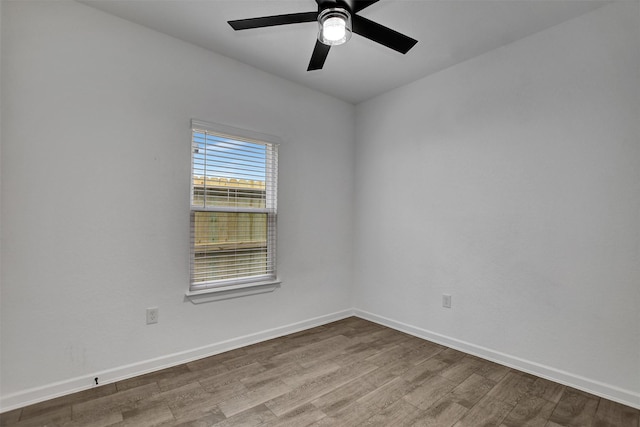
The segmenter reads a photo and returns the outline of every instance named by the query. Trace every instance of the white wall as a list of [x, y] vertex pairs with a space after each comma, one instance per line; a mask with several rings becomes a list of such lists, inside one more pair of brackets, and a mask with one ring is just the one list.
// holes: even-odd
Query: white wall
[[[245, 342], [237, 338], [257, 339], [341, 316], [350, 307], [354, 114], [353, 106], [72, 1], [3, 3], [2, 20], [2, 226], [1, 325], [2, 343], [1, 392], [3, 409], [80, 387], [90, 387], [94, 373], [107, 380]], [[190, 133], [190, 118], [212, 121], [281, 137], [279, 204], [279, 271], [283, 284], [276, 292], [195, 306], [183, 297], [188, 285]], [[159, 324], [145, 326], [145, 308], [159, 306]]]
[[[640, 56], [640, 15], [637, 1], [610, 5], [361, 104], [357, 107], [355, 281], [354, 304], [360, 315], [488, 357], [640, 406]], [[441, 295], [452, 294], [453, 308], [441, 308]]]
[[[0, 410], [89, 386], [95, 373], [106, 381], [345, 315], [355, 305], [357, 314], [640, 406], [640, 293], [639, 183], [638, 2], [610, 6], [472, 60], [353, 108], [349, 105], [74, 2], [2, 2], [1, 110], [2, 114], [0, 297]], [[284, 286], [272, 293], [194, 306], [184, 299], [188, 276], [189, 119], [200, 118], [282, 137], [280, 169], [279, 266]], [[150, 306], [160, 307], [160, 324], [145, 326], [143, 312]], [[440, 308], [441, 293], [453, 294], [453, 309]]]

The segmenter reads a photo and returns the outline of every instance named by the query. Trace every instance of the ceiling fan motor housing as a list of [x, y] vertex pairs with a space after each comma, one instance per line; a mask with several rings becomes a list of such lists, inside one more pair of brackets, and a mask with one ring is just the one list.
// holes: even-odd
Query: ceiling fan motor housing
[[338, 8], [346, 10], [350, 15], [354, 12], [355, 0], [316, 0], [318, 5], [318, 9], [319, 13], [327, 9], [333, 9]]

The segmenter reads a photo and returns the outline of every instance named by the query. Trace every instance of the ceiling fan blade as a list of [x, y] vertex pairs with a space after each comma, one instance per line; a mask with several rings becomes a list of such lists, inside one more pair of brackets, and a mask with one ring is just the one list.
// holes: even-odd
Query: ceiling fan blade
[[355, 3], [353, 9], [353, 13], [356, 13], [366, 8], [379, 1], [380, 0], [355, 0]]
[[417, 43], [417, 40], [400, 33], [377, 23], [357, 15], [352, 15], [352, 22], [353, 32], [383, 45], [399, 52], [405, 54]]
[[318, 11], [308, 12], [288, 14], [253, 18], [228, 21], [228, 22], [234, 30], [242, 30], [274, 26], [300, 23], [313, 22], [317, 21], [318, 15]]
[[325, 61], [329, 52], [331, 46], [324, 44], [317, 39], [316, 42], [309, 65], [307, 71], [317, 70], [322, 69]]

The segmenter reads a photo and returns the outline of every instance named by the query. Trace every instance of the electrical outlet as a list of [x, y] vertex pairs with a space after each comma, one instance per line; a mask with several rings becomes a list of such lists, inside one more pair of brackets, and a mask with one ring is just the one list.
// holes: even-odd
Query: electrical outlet
[[158, 323], [158, 310], [157, 306], [152, 308], [147, 308], [146, 313], [146, 323], [149, 324], [153, 324]]
[[443, 294], [442, 297], [442, 306], [445, 308], [451, 308], [451, 295], [445, 294]]

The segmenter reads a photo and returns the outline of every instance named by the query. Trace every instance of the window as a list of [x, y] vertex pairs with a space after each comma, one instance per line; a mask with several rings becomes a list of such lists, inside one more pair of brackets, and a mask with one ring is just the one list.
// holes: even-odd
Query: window
[[277, 159], [278, 145], [274, 137], [214, 124], [192, 120], [191, 219], [191, 275], [190, 292], [204, 291], [214, 289], [232, 289], [241, 285], [265, 283], [276, 280]]

